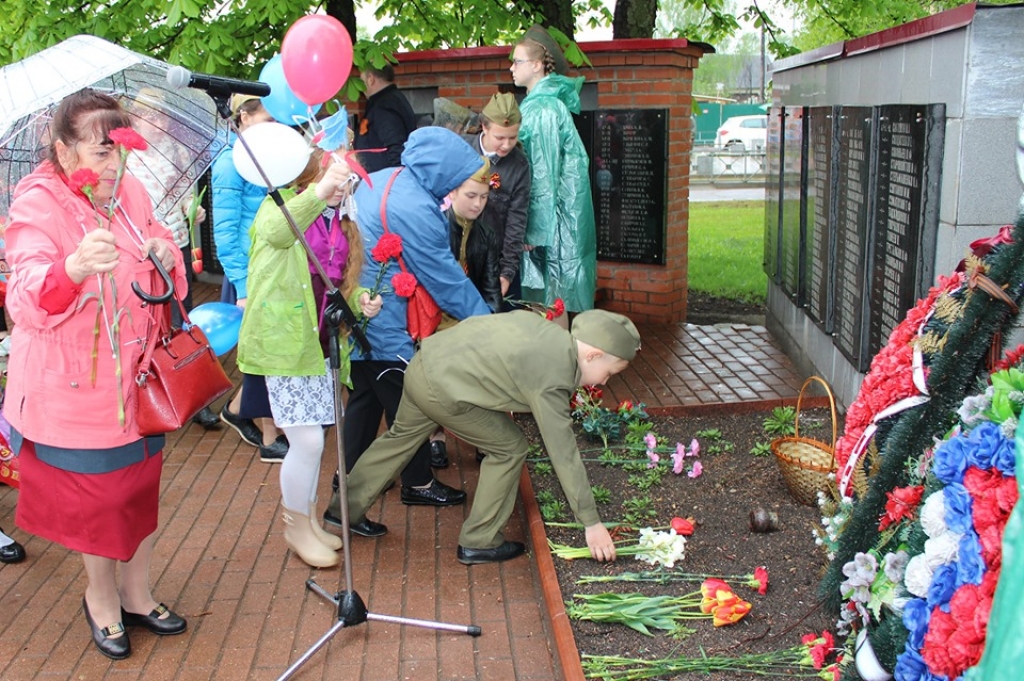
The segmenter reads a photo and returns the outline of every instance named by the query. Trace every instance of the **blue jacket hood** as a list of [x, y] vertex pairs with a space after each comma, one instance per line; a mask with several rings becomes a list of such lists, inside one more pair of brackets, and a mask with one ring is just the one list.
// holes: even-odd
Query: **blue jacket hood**
[[479, 154], [463, 139], [456, 133], [440, 126], [431, 126], [412, 131], [401, 157], [402, 163], [421, 187], [430, 192], [439, 203], [453, 190], [479, 169], [483, 163]]

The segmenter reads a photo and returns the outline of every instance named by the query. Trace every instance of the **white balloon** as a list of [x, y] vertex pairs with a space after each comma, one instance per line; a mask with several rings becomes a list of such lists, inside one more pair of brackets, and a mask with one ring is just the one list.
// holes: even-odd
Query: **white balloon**
[[[240, 134], [273, 185], [277, 187], [286, 185], [300, 175], [307, 163], [312, 150], [300, 133], [283, 124], [275, 122], [266, 122], [253, 125]], [[234, 144], [232, 154], [235, 167], [239, 174], [248, 182], [262, 186], [266, 184], [257, 169], [256, 164], [240, 140]]]

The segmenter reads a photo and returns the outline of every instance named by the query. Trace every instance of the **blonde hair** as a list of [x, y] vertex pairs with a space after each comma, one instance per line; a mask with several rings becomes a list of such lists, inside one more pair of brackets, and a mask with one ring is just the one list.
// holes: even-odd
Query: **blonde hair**
[[522, 37], [514, 45], [523, 47], [529, 57], [542, 63], [545, 75], [557, 72], [554, 58], [545, 46], [537, 41], [527, 37]]

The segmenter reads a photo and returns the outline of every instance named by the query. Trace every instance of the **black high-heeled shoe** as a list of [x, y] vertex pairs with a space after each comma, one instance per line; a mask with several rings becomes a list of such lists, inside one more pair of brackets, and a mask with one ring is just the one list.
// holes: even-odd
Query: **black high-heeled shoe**
[[[121, 614], [123, 623], [127, 626], [137, 626], [146, 628], [151, 632], [158, 635], [174, 635], [184, 633], [187, 628], [187, 621], [183, 618], [167, 608], [164, 604], [160, 603], [149, 615], [143, 615], [126, 611], [122, 607]], [[159, 618], [165, 613], [169, 613], [166, 618]]]
[[[109, 658], [116, 660], [121, 660], [129, 657], [131, 653], [131, 648], [128, 634], [121, 621], [100, 629], [92, 617], [86, 600], [83, 596], [82, 600], [84, 613], [91, 630], [93, 641], [101, 653]], [[109, 638], [119, 633], [123, 635], [116, 638]]]

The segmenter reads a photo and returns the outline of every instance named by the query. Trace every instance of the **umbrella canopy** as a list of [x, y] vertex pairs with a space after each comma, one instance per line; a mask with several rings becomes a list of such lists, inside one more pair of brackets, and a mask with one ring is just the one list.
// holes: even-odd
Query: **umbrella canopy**
[[128, 163], [129, 171], [144, 183], [151, 196], [157, 217], [162, 218], [189, 193], [191, 187], [207, 169], [228, 140], [227, 125], [218, 115], [213, 100], [203, 92], [189, 89], [173, 89], [167, 83], [168, 64], [133, 52], [93, 36], [82, 35], [73, 37], [23, 60], [0, 69], [0, 217], [6, 216], [16, 183], [37, 166], [49, 142], [49, 124], [53, 111], [63, 98], [88, 86], [117, 97], [133, 119], [133, 127], [148, 141], [149, 147], [145, 152], [133, 152]]

